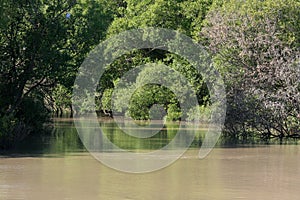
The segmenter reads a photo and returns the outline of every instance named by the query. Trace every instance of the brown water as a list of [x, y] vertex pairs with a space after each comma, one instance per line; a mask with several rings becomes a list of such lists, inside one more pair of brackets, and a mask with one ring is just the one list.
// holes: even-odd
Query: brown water
[[46, 154], [35, 157], [26, 156], [18, 157], [0, 158], [0, 200], [20, 199], [39, 200], [61, 200], [65, 199], [92, 200], [100, 199], [107, 200], [134, 199], [138, 200], [147, 199], [171, 200], [175, 199], [182, 200], [188, 199], [213, 200], [251, 199], [260, 200], [295, 200], [300, 199], [300, 146], [290, 145], [288, 146], [273, 146], [249, 148], [215, 148], [209, 156], [202, 160], [197, 159], [197, 150], [188, 150], [183, 157], [170, 166], [158, 171], [146, 174], [129, 174], [116, 171], [104, 166], [87, 153], [67, 153], [62, 155]]

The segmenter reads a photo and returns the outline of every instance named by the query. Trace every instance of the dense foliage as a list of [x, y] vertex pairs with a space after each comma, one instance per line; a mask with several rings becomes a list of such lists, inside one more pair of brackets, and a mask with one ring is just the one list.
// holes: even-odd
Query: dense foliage
[[[93, 1], [89, 2], [77, 3], [73, 0], [57, 1], [50, 1], [36, 0], [30, 1], [14, 0], [3, 2], [2, 23], [0, 30], [0, 48], [1, 53], [0, 80], [0, 147], [6, 148], [25, 137], [32, 132], [38, 132], [47, 118], [48, 110], [60, 105], [62, 101], [61, 98], [57, 98], [57, 84], [62, 84], [70, 93], [78, 66], [82, 61], [87, 52], [104, 37], [105, 30], [112, 19], [112, 15], [105, 9], [105, 6]], [[103, 19], [101, 24], [97, 23], [94, 17]]]
[[[267, 140], [273, 137], [283, 138], [287, 137], [300, 138], [300, 94], [299, 79], [300, 17], [300, 2], [296, 0], [176, 0], [172, 1], [162, 0], [118, 0], [114, 1], [104, 0], [2, 0], [0, 9], [0, 148], [9, 148], [29, 134], [41, 132], [51, 112], [60, 115], [65, 111], [73, 112], [71, 105], [71, 96], [73, 84], [78, 69], [88, 52], [105, 39], [125, 30], [142, 27], [162, 27], [180, 31], [206, 47], [212, 56], [214, 64], [223, 75], [227, 90], [228, 109], [224, 133], [225, 137], [247, 141], [255, 135]], [[209, 93], [204, 81], [191, 64], [179, 56], [162, 50], [152, 49], [144, 49], [131, 52], [119, 58], [107, 68], [99, 83], [96, 96], [97, 110], [107, 115], [111, 115], [112, 104], [111, 99], [114, 89], [125, 74], [134, 67], [148, 63], [160, 63], [168, 66], [184, 75], [195, 90], [200, 106], [207, 119], [209, 115]], [[129, 108], [125, 114], [137, 119], [148, 120], [151, 116], [150, 110], [157, 104], [161, 105], [153, 109], [160, 109], [167, 116], [153, 116], [159, 118], [164, 117], [168, 120], [180, 120], [182, 115], [178, 100], [169, 88], [153, 84], [142, 87], [135, 92], [130, 100], [130, 105], [123, 105], [122, 95], [115, 101], [117, 112], [124, 112], [125, 106]], [[192, 121], [196, 109], [192, 108], [188, 116]], [[174, 80], [174, 84], [179, 86], [184, 96], [186, 89]], [[141, 73], [137, 80], [142, 81], [147, 77]], [[129, 91], [124, 87], [124, 93]]]

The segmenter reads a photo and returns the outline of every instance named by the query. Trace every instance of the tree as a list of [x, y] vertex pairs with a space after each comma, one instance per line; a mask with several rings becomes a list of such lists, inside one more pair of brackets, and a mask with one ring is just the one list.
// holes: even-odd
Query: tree
[[71, 104], [71, 97], [74, 81], [77, 75], [78, 68], [86, 57], [88, 53], [106, 37], [106, 32], [114, 16], [117, 12], [117, 2], [113, 2], [105, 0], [83, 0], [77, 2], [67, 14], [69, 14], [69, 19], [73, 24], [69, 32], [70, 36], [66, 42], [71, 46], [71, 52], [72, 58], [67, 62], [71, 67], [66, 68], [64, 72], [63, 77], [57, 80], [55, 88], [54, 86], [48, 98], [52, 100], [50, 103], [54, 106], [52, 109], [59, 110], [61, 116], [63, 111], [69, 111], [72, 118], [73, 112]]
[[287, 137], [296, 138], [300, 137], [300, 109], [299, 58], [299, 45], [300, 31], [299, 27], [300, 17], [299, 13], [300, 3], [294, 0], [282, 1], [284, 0], [268, 1], [243, 1], [229, 0], [211, 10], [207, 17], [207, 23], [201, 34], [207, 38], [210, 50], [215, 56], [215, 62], [223, 73], [227, 83], [229, 108], [226, 123], [226, 131], [235, 136], [246, 138], [252, 133], [259, 133], [260, 136], [268, 139], [274, 137], [282, 138]]
[[[5, 16], [1, 22], [0, 33], [0, 106], [0, 148], [7, 148], [28, 135], [33, 132], [38, 132], [47, 118], [47, 114], [55, 96], [58, 104], [67, 104], [63, 106], [69, 106], [70, 101], [66, 99], [63, 101], [58, 97], [66, 94], [65, 98], [69, 98], [78, 68], [86, 55], [94, 45], [98, 44], [101, 39], [105, 37], [105, 31], [112, 18], [112, 13], [105, 5], [107, 1], [80, 1], [77, 3], [73, 0], [54, 1], [46, 0], [34, 0], [30, 1], [14, 0], [1, 2], [3, 5], [1, 15]], [[53, 89], [59, 84], [64, 88], [63, 90]]]
[[[212, 3], [212, 0], [197, 0], [195, 1], [187, 0], [165, 1], [167, 0], [148, 1], [124, 0], [119, 9], [119, 13], [110, 26], [108, 30], [108, 37], [129, 29], [145, 27], [157, 27], [168, 28], [173, 30], [177, 30], [198, 39], [195, 33], [195, 26], [199, 31], [202, 26], [202, 21]], [[135, 67], [149, 62], [156, 63], [161, 62], [184, 75], [189, 81], [197, 92], [198, 99], [201, 105], [206, 105], [209, 99], [208, 90], [201, 76], [193, 66], [185, 60], [179, 56], [162, 50], [154, 49], [144, 49], [131, 52], [123, 56], [108, 67], [100, 82], [98, 90], [99, 95], [98, 99], [105, 98], [98, 102], [107, 102], [107, 92], [116, 87], [119, 79], [128, 71]], [[146, 86], [136, 92], [132, 98], [131, 110], [136, 118], [145, 119], [149, 117], [149, 109], [154, 102], [159, 102], [164, 104], [164, 109], [178, 113], [174, 106], [178, 107], [178, 102], [174, 100], [174, 96], [158, 85]], [[118, 109], [127, 106], [122, 104], [125, 100], [118, 101]], [[158, 99], [163, 99], [160, 95], [165, 94], [164, 103]], [[138, 101], [140, 106], [145, 107], [145, 109], [137, 109]], [[152, 102], [146, 101], [151, 99], [150, 96], [155, 97]], [[107, 103], [101, 108], [107, 110]], [[176, 113], [176, 119], [181, 118]], [[125, 97], [119, 96], [120, 100]], [[147, 90], [153, 90], [151, 93]], [[126, 93], [125, 89], [123, 92]]]
[[[37, 0], [30, 2], [19, 1], [15, 0], [7, 3], [3, 13], [7, 16], [6, 27], [1, 27], [0, 31], [1, 39], [1, 72], [0, 79], [1, 85], [0, 89], [1, 109], [0, 114], [2, 125], [10, 128], [1, 130], [1, 147], [3, 143], [8, 146], [14, 141], [24, 137], [35, 128], [34, 118], [44, 120], [44, 109], [40, 109], [41, 113], [34, 108], [38, 107], [43, 107], [43, 97], [48, 88], [53, 85], [60, 76], [61, 71], [64, 70], [63, 65], [70, 57], [65, 49], [67, 48], [66, 43], [68, 36], [68, 29], [71, 25], [65, 17], [65, 13], [75, 4], [71, 1], [58, 2], [48, 2], [46, 4], [41, 1]], [[38, 112], [32, 112], [28, 109], [30, 108]]]

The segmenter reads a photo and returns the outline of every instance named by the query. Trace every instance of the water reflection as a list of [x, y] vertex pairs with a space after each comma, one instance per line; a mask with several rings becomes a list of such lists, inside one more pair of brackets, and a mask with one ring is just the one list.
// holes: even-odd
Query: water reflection
[[74, 152], [85, 152], [86, 150], [83, 145], [79, 137], [78, 136], [76, 128], [74, 126], [72, 119], [55, 119], [54, 122], [52, 131], [45, 133], [38, 134], [29, 136], [23, 141], [17, 145], [16, 149], [12, 150], [7, 153], [28, 154], [34, 155], [45, 154], [62, 154]]
[[[55, 128], [50, 135], [34, 136], [19, 146], [18, 154], [14, 155], [0, 156], [0, 199], [26, 199], [35, 200], [70, 199], [74, 200], [91, 199], [109, 199], [113, 200], [126, 199], [157, 199], [166, 200], [173, 199], [177, 200], [186, 199], [196, 200], [201, 199], [227, 200], [238, 199], [260, 199], [269, 200], [278, 199], [282, 200], [299, 199], [300, 171], [300, 145], [287, 145], [279, 146], [275, 145], [250, 148], [215, 148], [209, 156], [202, 160], [198, 159], [198, 149], [190, 148], [180, 159], [170, 166], [161, 170], [152, 173], [135, 175], [119, 172], [106, 167], [92, 157], [84, 148], [71, 121], [67, 120], [60, 120], [55, 122]], [[146, 141], [133, 142], [131, 138], [118, 131], [112, 122], [101, 122], [105, 127], [105, 133], [112, 142], [130, 150], [146, 149], [151, 150], [167, 143], [175, 135], [178, 124], [171, 124], [159, 133]], [[204, 136], [200, 133], [192, 144], [193, 147], [198, 147]]]
[[[70, 152], [82, 152], [86, 150], [78, 135], [72, 119], [66, 119], [62, 118], [54, 120], [54, 128], [50, 134], [32, 135], [34, 136], [29, 137], [17, 146], [16, 152], [20, 153], [43, 154], [62, 154]], [[180, 127], [180, 122], [168, 123], [156, 134], [149, 138], [137, 138], [124, 133], [113, 120], [99, 120], [99, 124], [104, 135], [114, 144], [123, 149], [130, 151], [150, 151], [159, 149], [167, 145], [176, 135]], [[195, 137], [190, 147], [200, 147], [205, 134], [206, 129], [200, 130], [193, 130], [186, 125], [182, 125], [186, 130], [186, 134], [195, 134]], [[94, 142], [95, 138], [87, 138], [93, 142]], [[186, 140], [183, 136], [182, 141]], [[95, 127], [95, 124], [91, 125]]]
[[[119, 128], [116, 124], [112, 122], [108, 123], [103, 121], [101, 125], [103, 132], [108, 139], [113, 143], [119, 147], [123, 149], [134, 151], [153, 150], [159, 149], [165, 146], [170, 143], [170, 141], [174, 139], [180, 128], [180, 123], [167, 123], [160, 131], [156, 130], [156, 129], [152, 131], [158, 131], [156, 134], [151, 137], [147, 138], [137, 138], [129, 135]], [[187, 129], [185, 131], [183, 128], [183, 134], [190, 135], [192, 135], [191, 132], [195, 132]], [[181, 141], [184, 142], [187, 138], [182, 136]], [[143, 132], [143, 126], [138, 130]], [[130, 127], [127, 127], [126, 131], [130, 131]], [[194, 140], [196, 141], [199, 139], [197, 138]], [[193, 145], [197, 144], [195, 141]], [[182, 127], [186, 128], [186, 126]]]
[[[25, 154], [36, 155], [63, 154], [75, 152], [85, 152], [87, 151], [79, 137], [77, 131], [71, 118], [58, 118], [54, 120], [54, 127], [51, 133], [33, 135], [27, 138], [18, 145], [14, 150], [7, 152], [2, 152], [2, 154]], [[113, 143], [124, 150], [139, 152], [156, 150], [161, 148], [168, 144], [175, 136], [180, 128], [180, 124], [175, 122], [165, 124], [162, 130], [161, 130], [156, 134], [149, 138], [136, 138], [125, 133], [121, 130], [113, 120], [109, 119], [101, 119], [96, 123], [100, 125], [105, 136]], [[219, 147], [247, 147], [251, 146], [254, 147], [258, 145], [265, 144], [264, 141], [260, 141], [260, 138], [253, 138], [250, 142], [243, 144], [237, 140], [232, 141], [232, 138], [226, 138], [221, 136], [216, 146]], [[186, 133], [195, 134], [195, 137], [189, 148], [199, 148], [203, 141], [207, 130], [205, 126], [201, 127], [196, 130], [185, 125], [182, 125], [183, 129], [187, 129]], [[298, 144], [298, 139], [285, 142], [288, 144]], [[270, 144], [278, 144], [277, 140], [267, 142]], [[97, 139], [101, 141], [101, 137]], [[183, 142], [186, 138], [182, 138]], [[99, 148], [98, 146], [94, 148]]]

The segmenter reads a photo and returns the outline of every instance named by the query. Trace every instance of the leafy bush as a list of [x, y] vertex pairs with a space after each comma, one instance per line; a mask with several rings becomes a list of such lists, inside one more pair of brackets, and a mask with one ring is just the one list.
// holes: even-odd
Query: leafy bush
[[167, 114], [167, 121], [176, 121], [181, 119], [182, 113], [180, 108], [175, 104], [170, 104], [168, 105]]

